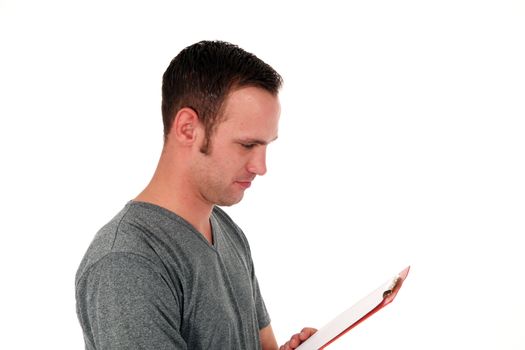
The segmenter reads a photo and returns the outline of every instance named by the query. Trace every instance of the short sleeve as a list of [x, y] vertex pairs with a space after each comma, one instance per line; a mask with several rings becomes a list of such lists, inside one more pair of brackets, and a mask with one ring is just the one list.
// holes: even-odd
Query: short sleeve
[[99, 350], [112, 349], [153, 349], [157, 350], [170, 349], [187, 349], [186, 343], [180, 334], [181, 317], [178, 297], [169, 284], [147, 259], [139, 255], [128, 253], [110, 253], [92, 266], [79, 280], [77, 284], [77, 311], [81, 324], [84, 329], [86, 348]]
[[270, 324], [271, 320], [260, 291], [259, 285], [255, 273], [252, 277], [252, 282], [254, 294], [254, 298], [257, 316], [259, 330], [263, 329]]

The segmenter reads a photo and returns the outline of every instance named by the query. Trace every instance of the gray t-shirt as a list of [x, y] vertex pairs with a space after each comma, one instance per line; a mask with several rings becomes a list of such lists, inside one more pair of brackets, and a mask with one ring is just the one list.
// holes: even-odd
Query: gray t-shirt
[[127, 203], [123, 210], [97, 233], [81, 263], [76, 276], [76, 290], [77, 312], [84, 334], [86, 349], [255, 349], [260, 349], [259, 330], [269, 325], [270, 319], [265, 307], [254, 271], [249, 245], [243, 233], [233, 221], [218, 207], [213, 208], [211, 220], [214, 241], [212, 245], [186, 221], [172, 212], [152, 204], [132, 201]]

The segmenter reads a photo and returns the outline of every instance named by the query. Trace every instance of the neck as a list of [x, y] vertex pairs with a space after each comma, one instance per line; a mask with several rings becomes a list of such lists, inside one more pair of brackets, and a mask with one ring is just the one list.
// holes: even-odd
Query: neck
[[187, 221], [211, 243], [213, 242], [210, 220], [211, 213], [213, 209], [213, 204], [206, 201], [189, 186], [188, 177], [176, 171], [177, 167], [170, 167], [168, 162], [164, 159], [166, 155], [162, 155], [152, 180], [146, 187], [134, 200], [138, 201], [151, 203], [157, 205], [173, 212]]

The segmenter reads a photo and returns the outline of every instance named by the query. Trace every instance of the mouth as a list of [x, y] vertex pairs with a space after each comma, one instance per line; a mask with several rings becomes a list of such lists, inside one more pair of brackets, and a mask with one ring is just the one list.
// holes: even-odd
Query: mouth
[[250, 187], [252, 182], [253, 181], [236, 181], [236, 182], [241, 188], [246, 189]]

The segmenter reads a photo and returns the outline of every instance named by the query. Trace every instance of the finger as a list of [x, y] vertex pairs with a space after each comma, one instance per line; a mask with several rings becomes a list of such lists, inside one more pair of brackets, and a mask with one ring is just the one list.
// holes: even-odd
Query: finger
[[304, 327], [299, 334], [299, 339], [302, 341], [304, 341], [317, 332], [317, 329], [309, 327]]
[[293, 349], [295, 349], [301, 342], [300, 336], [298, 332], [297, 334], [293, 335], [290, 340], [289, 342], [289, 346]]

